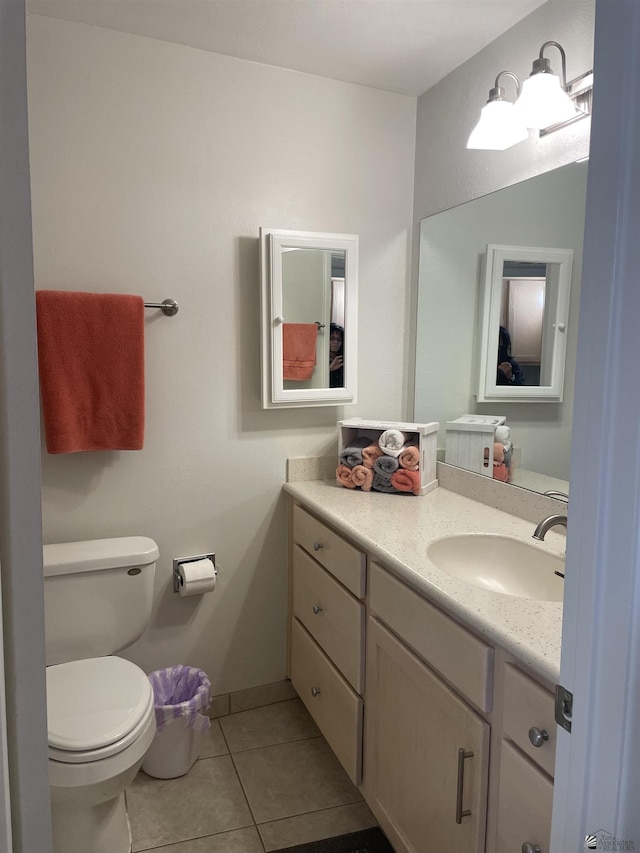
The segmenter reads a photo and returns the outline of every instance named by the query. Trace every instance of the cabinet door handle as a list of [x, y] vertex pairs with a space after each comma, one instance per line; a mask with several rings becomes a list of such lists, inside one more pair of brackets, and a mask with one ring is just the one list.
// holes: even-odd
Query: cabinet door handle
[[317, 552], [318, 551], [324, 546], [320, 542], [316, 540], [313, 543], [313, 550]]
[[458, 751], [458, 764], [457, 787], [456, 818], [456, 824], [462, 824], [462, 817], [471, 816], [471, 810], [463, 810], [464, 771], [464, 765], [465, 759], [474, 757], [474, 751], [465, 751], [462, 747]]
[[319, 688], [315, 687], [311, 687], [311, 694], [314, 698], [320, 695], [321, 692]]
[[316, 604], [315, 603], [312, 607], [312, 609], [314, 614], [317, 615], [321, 613], [323, 609], [322, 607]]
[[529, 729], [528, 736], [530, 741], [533, 746], [538, 748], [543, 746], [544, 742], [548, 741], [549, 735], [547, 731], [543, 729], [542, 730], [536, 727], [532, 727]]
[[523, 842], [521, 849], [522, 853], [542, 853], [541, 849], [538, 844], [533, 844], [529, 842]]

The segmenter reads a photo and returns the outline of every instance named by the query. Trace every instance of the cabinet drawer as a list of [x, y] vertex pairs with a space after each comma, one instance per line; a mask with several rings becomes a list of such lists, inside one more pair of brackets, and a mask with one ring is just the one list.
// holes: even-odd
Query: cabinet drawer
[[359, 550], [329, 528], [301, 507], [295, 504], [293, 514], [293, 539], [308, 552], [358, 598], [363, 598], [365, 593], [365, 555]]
[[[549, 775], [553, 778], [554, 772], [557, 728], [554, 713], [554, 696], [532, 679], [510, 664], [505, 665], [503, 720], [503, 732]], [[541, 747], [534, 747], [529, 738], [529, 730], [533, 727], [548, 733], [548, 740], [542, 742]]]
[[356, 784], [360, 784], [362, 765], [362, 744], [363, 702], [329, 660], [298, 620], [294, 618], [291, 625], [291, 680], [294, 687], [352, 781]]
[[549, 853], [553, 794], [553, 784], [551, 779], [538, 769], [518, 750], [507, 741], [503, 741], [501, 749], [501, 762], [497, 818], [497, 834], [496, 853], [510, 853], [521, 850], [526, 841], [534, 847], [538, 845], [542, 853]]
[[492, 710], [494, 650], [416, 593], [411, 590], [378, 565], [372, 562], [370, 570], [370, 604], [374, 613], [460, 692], [484, 712]]
[[358, 693], [363, 693], [364, 605], [354, 597], [320, 566], [298, 545], [293, 546], [293, 613], [306, 628]]

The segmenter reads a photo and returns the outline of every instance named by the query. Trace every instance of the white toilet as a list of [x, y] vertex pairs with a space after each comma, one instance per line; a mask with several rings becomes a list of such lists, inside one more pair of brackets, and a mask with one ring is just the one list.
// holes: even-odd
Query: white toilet
[[125, 789], [133, 780], [156, 733], [153, 692], [147, 675], [134, 664], [113, 654], [133, 643], [142, 635], [150, 619], [158, 547], [153, 540], [143, 537], [128, 537], [48, 545], [44, 546], [44, 578], [50, 790], [51, 794], [54, 853], [130, 853], [131, 840], [124, 796]]

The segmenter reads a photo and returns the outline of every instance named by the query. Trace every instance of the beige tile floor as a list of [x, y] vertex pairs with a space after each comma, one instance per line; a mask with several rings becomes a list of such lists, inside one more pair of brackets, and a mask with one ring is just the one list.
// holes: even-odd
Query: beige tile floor
[[262, 853], [359, 830], [375, 825], [375, 820], [355, 786], [350, 781], [299, 699], [295, 698], [213, 720], [200, 758], [186, 776], [171, 780], [153, 779], [141, 771], [127, 792], [127, 802], [135, 852], [153, 850], [162, 853]]

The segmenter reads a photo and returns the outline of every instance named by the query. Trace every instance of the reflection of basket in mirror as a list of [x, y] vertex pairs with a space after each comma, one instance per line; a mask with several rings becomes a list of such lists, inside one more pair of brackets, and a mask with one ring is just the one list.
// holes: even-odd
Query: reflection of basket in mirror
[[493, 477], [495, 431], [497, 427], [505, 424], [506, 416], [492, 416], [467, 414], [446, 423], [445, 462], [489, 477]]

